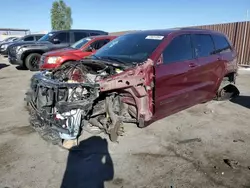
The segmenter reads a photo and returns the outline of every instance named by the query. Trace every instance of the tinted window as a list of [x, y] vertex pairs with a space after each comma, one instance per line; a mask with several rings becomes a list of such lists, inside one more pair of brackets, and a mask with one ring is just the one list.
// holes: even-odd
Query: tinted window
[[164, 63], [168, 64], [169, 63], [182, 61], [189, 60], [193, 58], [192, 52], [191, 39], [190, 35], [180, 35], [182, 36], [178, 36], [172, 40], [166, 48], [163, 53], [163, 59]]
[[88, 36], [87, 33], [83, 32], [76, 32], [75, 31], [74, 36], [75, 41], [78, 41]]
[[123, 35], [113, 40], [96, 52], [95, 55], [96, 56], [100, 58], [106, 58], [106, 57], [119, 59], [121, 61], [128, 63], [136, 63], [145, 61], [147, 59], [163, 40], [164, 36], [155, 35], [151, 35], [143, 33], [132, 33], [134, 34], [129, 34]]
[[59, 39], [60, 43], [68, 43], [69, 41], [69, 33], [63, 32], [58, 34], [54, 37], [58, 39]]
[[214, 48], [213, 40], [212, 39], [210, 35], [202, 34], [197, 34], [193, 35], [193, 41], [195, 53], [196, 58], [197, 57], [205, 57], [213, 54], [215, 49]]
[[96, 41], [91, 44], [91, 47], [95, 49], [96, 50], [98, 50], [99, 49], [110, 41], [110, 39], [106, 39], [102, 40]]
[[100, 35], [100, 33], [90, 33], [90, 36], [95, 36]]
[[214, 35], [213, 37], [216, 50], [217, 53], [231, 51], [231, 47], [229, 43], [225, 37], [223, 36], [218, 35]]
[[33, 41], [34, 39], [34, 37], [32, 36], [30, 36], [25, 38], [24, 37], [23, 41]]
[[39, 36], [35, 36], [35, 37], [37, 41], [41, 38], [43, 37], [40, 35]]

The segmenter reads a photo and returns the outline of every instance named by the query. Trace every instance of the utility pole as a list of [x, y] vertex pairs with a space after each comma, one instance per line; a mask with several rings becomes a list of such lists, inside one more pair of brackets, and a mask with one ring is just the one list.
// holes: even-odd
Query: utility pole
[[[243, 39], [242, 53], [241, 56], [241, 62], [243, 65], [243, 62], [242, 63], [244, 54], [245, 49], [246, 37], [247, 32], [248, 20], [248, 16], [249, 10], [247, 10], [246, 17], [245, 27]], [[248, 63], [246, 62], [244, 62], [244, 63]]]

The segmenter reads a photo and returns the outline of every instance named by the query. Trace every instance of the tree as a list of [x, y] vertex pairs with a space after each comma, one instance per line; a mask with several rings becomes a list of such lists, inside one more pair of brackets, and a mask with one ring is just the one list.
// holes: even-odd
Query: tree
[[51, 12], [51, 22], [52, 30], [58, 30], [71, 29], [71, 26], [73, 22], [71, 15], [71, 8], [66, 5], [63, 0], [58, 0], [60, 1], [54, 1], [52, 5]]

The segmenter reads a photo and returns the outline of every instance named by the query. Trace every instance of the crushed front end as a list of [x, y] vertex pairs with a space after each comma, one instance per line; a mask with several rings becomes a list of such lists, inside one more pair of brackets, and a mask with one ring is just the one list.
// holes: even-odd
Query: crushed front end
[[117, 66], [117, 64], [107, 64], [98, 61], [94, 62], [90, 60], [83, 61], [66, 64], [56, 69], [51, 72], [47, 71], [37, 73], [31, 79], [30, 89], [26, 94], [26, 99], [30, 113], [30, 123], [45, 140], [50, 141], [55, 144], [60, 144], [65, 140], [77, 140], [83, 130], [95, 134], [103, 132], [109, 135], [111, 141], [117, 141], [118, 136], [123, 134], [123, 122], [127, 122], [138, 123], [138, 118], [143, 117], [150, 118], [151, 113], [150, 109], [149, 97], [145, 83], [145, 79], [149, 69], [144, 67], [152, 67], [152, 61], [132, 69], [133, 71], [128, 72], [124, 71], [127, 68]]

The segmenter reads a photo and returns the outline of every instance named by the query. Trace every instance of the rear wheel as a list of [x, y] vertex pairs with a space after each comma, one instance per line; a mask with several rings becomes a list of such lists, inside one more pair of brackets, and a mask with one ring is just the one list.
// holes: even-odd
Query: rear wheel
[[36, 53], [32, 53], [28, 55], [25, 60], [25, 65], [27, 68], [28, 69], [31, 71], [38, 71], [39, 69], [39, 63], [41, 56], [41, 54]]

